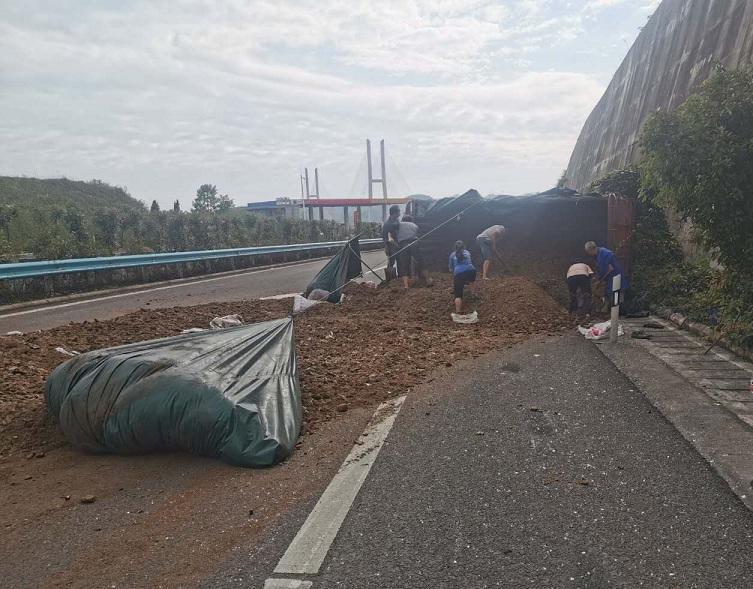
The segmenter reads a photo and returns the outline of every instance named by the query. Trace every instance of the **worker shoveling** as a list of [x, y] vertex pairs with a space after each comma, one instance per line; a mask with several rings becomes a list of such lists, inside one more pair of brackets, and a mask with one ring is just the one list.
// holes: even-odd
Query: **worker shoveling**
[[48, 409], [72, 444], [96, 453], [134, 454], [168, 450], [181, 450], [212, 457], [240, 466], [270, 466], [287, 457], [292, 451], [301, 427], [302, 410], [291, 318], [284, 318], [255, 324], [181, 335], [89, 352], [75, 357], [56, 368], [46, 381], [45, 394]]

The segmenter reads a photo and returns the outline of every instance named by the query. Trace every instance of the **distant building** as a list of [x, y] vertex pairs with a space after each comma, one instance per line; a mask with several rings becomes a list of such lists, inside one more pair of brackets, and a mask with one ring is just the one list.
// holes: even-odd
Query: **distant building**
[[274, 200], [256, 202], [247, 204], [247, 210], [252, 213], [273, 217], [300, 218], [304, 218], [304, 212], [301, 206], [301, 200], [296, 201], [286, 197], [282, 197]]

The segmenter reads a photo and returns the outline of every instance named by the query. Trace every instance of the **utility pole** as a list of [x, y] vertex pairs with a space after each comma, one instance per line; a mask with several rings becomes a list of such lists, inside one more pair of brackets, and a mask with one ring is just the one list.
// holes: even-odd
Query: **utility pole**
[[383, 199], [387, 199], [386, 167], [385, 150], [385, 143], [383, 139], [380, 142], [381, 174], [381, 178], [374, 178], [373, 173], [371, 150], [371, 143], [369, 139], [366, 140], [367, 156], [368, 180], [368, 193], [369, 199], [373, 199], [373, 184], [381, 182]]

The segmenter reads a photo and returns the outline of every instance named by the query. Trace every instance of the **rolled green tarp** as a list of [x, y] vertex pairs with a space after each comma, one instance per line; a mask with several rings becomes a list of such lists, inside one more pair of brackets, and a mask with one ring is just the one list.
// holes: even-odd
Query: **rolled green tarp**
[[292, 318], [276, 320], [221, 330], [193, 333], [89, 352], [75, 357], [57, 367], [46, 381], [45, 397], [50, 413], [57, 419], [66, 438], [74, 445], [95, 453], [135, 454], [180, 450], [221, 459], [235, 465], [255, 467], [274, 465], [292, 452], [301, 427], [302, 411], [300, 389], [297, 375]]
[[329, 293], [326, 299], [330, 302], [336, 303], [340, 301], [343, 288], [348, 281], [361, 275], [362, 271], [359, 236], [355, 236], [346, 243], [338, 254], [332, 257], [313, 279], [304, 291], [304, 296], [308, 297], [315, 290], [320, 290]]

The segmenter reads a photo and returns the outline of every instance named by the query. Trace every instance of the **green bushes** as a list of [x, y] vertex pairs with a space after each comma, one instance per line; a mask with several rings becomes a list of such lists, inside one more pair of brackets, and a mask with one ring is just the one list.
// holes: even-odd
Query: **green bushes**
[[[638, 227], [634, 245], [636, 249], [636, 280], [654, 299], [705, 323], [711, 311], [718, 310], [723, 330], [734, 343], [753, 348], [753, 69], [729, 71], [719, 67], [697, 92], [673, 112], [657, 112], [646, 123], [641, 140], [641, 198], [643, 202], [637, 222], [646, 224], [645, 229]], [[668, 231], [662, 207], [669, 207], [690, 223], [708, 252], [707, 259], [695, 262], [683, 261], [676, 243], [667, 242]], [[651, 247], [657, 247], [673, 252], [664, 258], [651, 258]]]
[[753, 69], [730, 71], [719, 68], [696, 93], [673, 112], [656, 112], [646, 123], [641, 140], [643, 156], [641, 167], [644, 192], [650, 192], [657, 203], [672, 207], [683, 218], [691, 222], [705, 245], [724, 267], [743, 276], [753, 277]]
[[638, 307], [662, 306], [684, 314], [693, 320], [703, 324], [709, 324], [712, 313], [717, 315], [721, 328], [729, 340], [742, 347], [753, 348], [753, 281], [737, 271], [714, 265], [710, 258], [686, 259], [677, 240], [670, 230], [665, 210], [655, 202], [648, 191], [644, 190], [636, 206], [635, 227], [630, 240], [633, 259], [631, 283]]
[[[243, 210], [226, 208], [220, 195], [218, 211], [209, 211], [206, 207], [190, 212], [181, 212], [179, 206], [164, 212], [153, 206], [150, 211], [141, 203], [130, 197], [125, 190], [96, 181], [90, 183], [65, 180], [43, 180], [20, 178], [0, 178], [0, 260], [11, 260], [20, 253], [31, 253], [41, 259], [55, 259], [129, 253], [165, 252], [343, 240], [349, 237], [344, 226], [333, 221], [313, 221], [252, 215]], [[379, 225], [371, 223], [362, 225], [359, 229], [365, 237], [378, 237]]]

